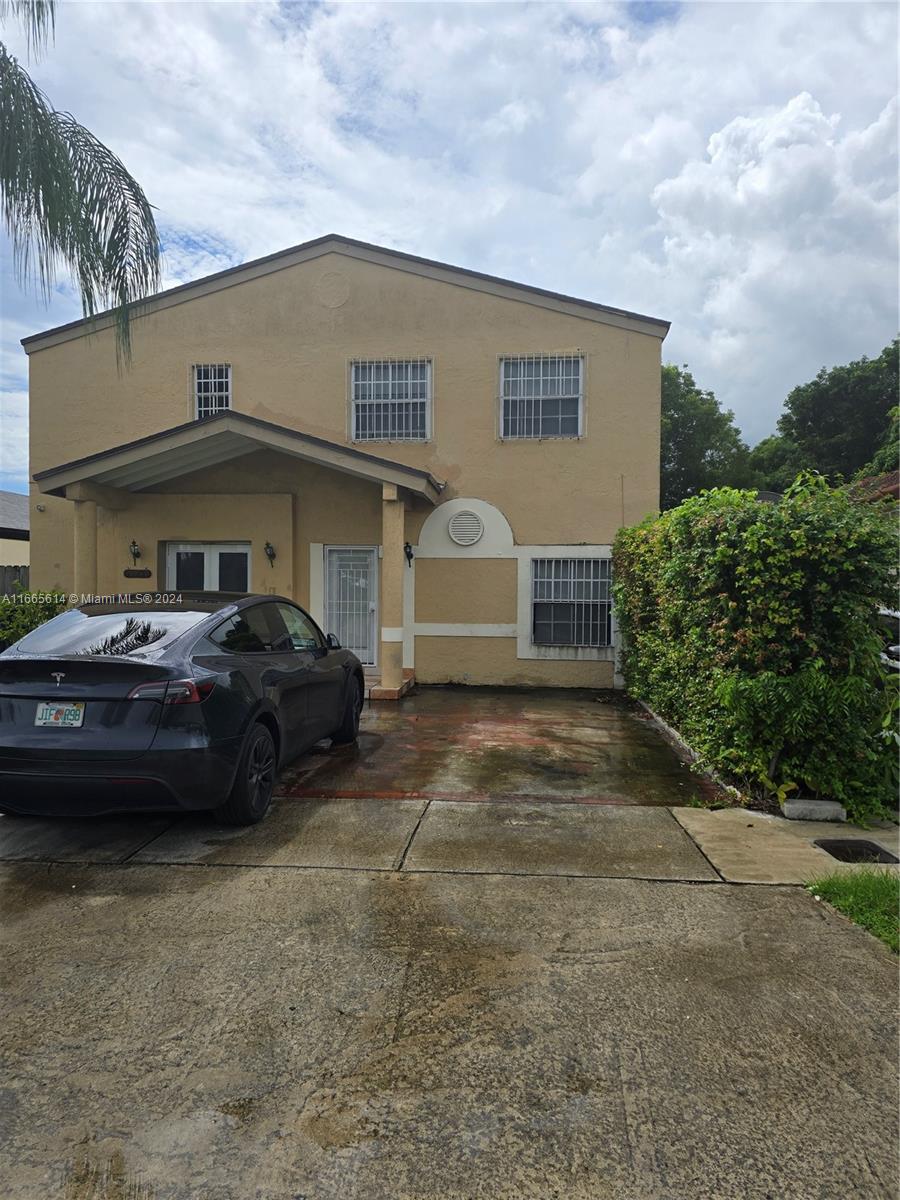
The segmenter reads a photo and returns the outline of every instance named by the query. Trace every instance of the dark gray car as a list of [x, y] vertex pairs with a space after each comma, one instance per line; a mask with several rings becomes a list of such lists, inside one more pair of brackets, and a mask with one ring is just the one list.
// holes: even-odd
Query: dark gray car
[[42, 625], [0, 654], [0, 812], [64, 815], [126, 811], [215, 809], [219, 819], [238, 824], [254, 824], [268, 812], [278, 768], [326, 736], [346, 744], [357, 737], [364, 692], [363, 670], [358, 658], [320, 630], [309, 614], [288, 599], [271, 596], [230, 596], [205, 593], [170, 604], [140, 600], [70, 609]]

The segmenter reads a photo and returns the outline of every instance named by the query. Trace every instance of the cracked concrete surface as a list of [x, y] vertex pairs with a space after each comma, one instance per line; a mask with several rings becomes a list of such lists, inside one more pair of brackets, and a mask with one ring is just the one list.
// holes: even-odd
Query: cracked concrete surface
[[115, 1161], [122, 1181], [142, 1182], [152, 1200], [518, 1199], [637, 1200], [893, 1197], [895, 1193], [896, 1046], [893, 1017], [896, 966], [882, 946], [796, 889], [615, 880], [171, 865], [81, 866], [16, 864], [3, 867], [5, 1012], [2, 1036], [5, 1081], [0, 1179], [5, 1200], [71, 1200], [65, 1180]]
[[[892, 1200], [896, 1193], [896, 962], [881, 944], [796, 887], [726, 884], [679, 821], [684, 770], [654, 733], [618, 709], [601, 715], [598, 746], [620, 745], [570, 777], [555, 770], [547, 737], [533, 726], [562, 713], [568, 741], [587, 762], [589, 698], [575, 698], [569, 716], [557, 696], [541, 718], [540, 697], [529, 696], [518, 740], [498, 776], [497, 803], [485, 803], [486, 759], [465, 766], [469, 734], [458, 730], [410, 773], [402, 765], [438, 734], [434, 714], [419, 710], [425, 733], [398, 725], [377, 753], [314, 754], [294, 767], [267, 822], [248, 830], [227, 829], [203, 817], [56, 822], [0, 818], [3, 1022], [0, 1032], [0, 1195], [5, 1200], [666, 1200]], [[350, 794], [362, 779], [389, 779], [392, 738], [398, 747], [393, 789], [375, 799]], [[628, 776], [626, 759], [634, 769], [635, 791], [624, 806], [609, 803]], [[493, 739], [513, 720], [509, 707], [481, 725]], [[442, 789], [438, 763], [449, 763], [453, 788]]]

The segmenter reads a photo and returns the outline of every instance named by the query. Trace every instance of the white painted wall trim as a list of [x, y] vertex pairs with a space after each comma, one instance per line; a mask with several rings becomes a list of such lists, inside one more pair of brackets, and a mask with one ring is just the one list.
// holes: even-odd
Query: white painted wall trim
[[[460, 497], [442, 502], [429, 514], [419, 533], [419, 544], [414, 550], [420, 558], [494, 558], [509, 557], [514, 548], [513, 532], [504, 514], [495, 506], [481, 499]], [[449, 520], [462, 511], [471, 511], [479, 516], [483, 524], [484, 530], [479, 540], [471, 546], [461, 546], [450, 538], [448, 531]]]
[[[517, 659], [535, 660], [613, 662], [616, 666], [615, 685], [622, 686], [619, 664], [618, 635], [614, 612], [612, 620], [612, 645], [608, 647], [571, 647], [537, 646], [532, 644], [531, 563], [534, 558], [610, 558], [613, 548], [608, 544], [566, 544], [518, 545], [514, 543], [511, 529], [500, 511], [483, 501], [462, 498], [439, 505], [429, 516], [430, 529], [422, 544], [413, 547], [414, 559], [403, 575], [403, 627], [381, 627], [381, 642], [403, 644], [402, 665], [408, 669], [415, 669], [415, 637], [480, 637], [515, 638]], [[420, 559], [507, 558], [517, 562], [517, 619], [515, 623], [447, 623], [415, 621], [416, 561]], [[472, 547], [459, 547], [446, 535], [446, 525], [453, 513], [466, 508], [477, 511], [485, 522], [485, 536]], [[321, 624], [324, 620], [324, 598], [325, 544], [311, 543], [310, 548], [310, 612]]]
[[415, 622], [412, 628], [415, 636], [449, 637], [498, 637], [512, 638], [517, 636], [517, 624], [446, 624], [431, 622]]
[[321, 543], [309, 543], [309, 613], [324, 631], [324, 578], [325, 546]]
[[415, 663], [415, 642], [414, 625], [415, 603], [415, 558], [404, 569], [403, 584], [403, 643], [402, 666], [407, 669], [414, 669]]

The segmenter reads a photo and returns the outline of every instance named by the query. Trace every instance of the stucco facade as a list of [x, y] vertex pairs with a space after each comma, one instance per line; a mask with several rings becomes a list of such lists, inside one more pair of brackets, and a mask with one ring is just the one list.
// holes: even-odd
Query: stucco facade
[[[247, 546], [249, 590], [292, 595], [326, 626], [341, 613], [334, 595], [343, 560], [366, 561], [375, 632], [372, 669], [389, 692], [413, 674], [421, 681], [610, 686], [614, 676], [614, 646], [533, 644], [531, 566], [534, 559], [605, 559], [617, 529], [658, 508], [660, 348], [667, 324], [331, 237], [152, 299], [134, 323], [132, 365], [117, 371], [113, 328], [101, 319], [91, 332], [82, 322], [25, 340], [30, 357], [32, 586], [77, 592], [170, 591], [173, 546]], [[556, 356], [580, 363], [580, 417], [577, 437], [502, 437], [501, 362], [520, 356]], [[352, 401], [353, 362], [426, 361], [429, 367], [428, 430], [424, 440], [356, 440]], [[196, 421], [195, 365], [229, 364], [231, 418]], [[482, 526], [477, 542], [460, 546], [449, 536], [448, 519], [459, 511]], [[144, 577], [125, 580], [134, 542]]]

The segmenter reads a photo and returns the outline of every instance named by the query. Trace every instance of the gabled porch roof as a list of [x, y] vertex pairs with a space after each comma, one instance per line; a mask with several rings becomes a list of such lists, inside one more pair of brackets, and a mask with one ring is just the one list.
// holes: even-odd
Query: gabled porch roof
[[192, 472], [262, 449], [270, 449], [375, 482], [393, 484], [436, 504], [445, 485], [428, 472], [231, 410], [197, 421], [192, 421], [34, 474], [34, 478], [42, 493], [65, 497], [69, 486], [86, 483], [137, 492]]

